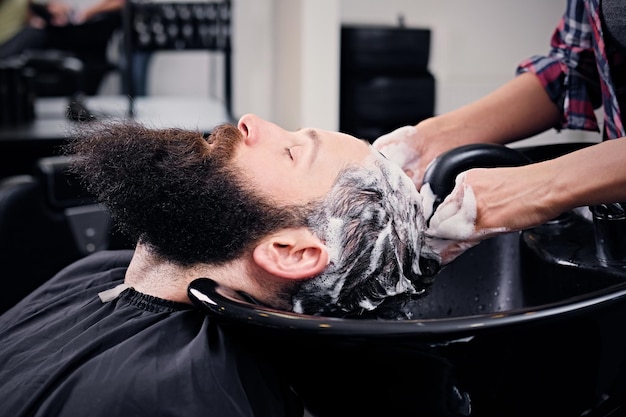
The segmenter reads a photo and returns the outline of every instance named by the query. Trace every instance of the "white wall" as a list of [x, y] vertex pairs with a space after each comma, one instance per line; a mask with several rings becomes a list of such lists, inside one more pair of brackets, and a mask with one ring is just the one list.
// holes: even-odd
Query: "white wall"
[[[407, 27], [429, 27], [432, 31], [430, 69], [436, 79], [436, 113], [443, 113], [459, 107], [485, 95], [513, 77], [519, 61], [536, 54], [548, 53], [550, 37], [565, 9], [565, 0], [346, 0], [341, 0], [341, 19], [343, 24], [396, 24], [401, 14]], [[596, 141], [600, 138], [594, 133], [568, 131], [560, 134], [550, 131], [535, 138], [521, 142], [520, 145], [561, 141]]]
[[336, 130], [338, 126], [339, 100], [339, 80], [338, 76], [339, 60], [339, 32], [340, 28], [338, 2], [334, 0], [275, 0], [274, 51], [274, 71], [273, 90], [268, 97], [268, 107], [274, 110], [272, 120], [286, 128], [291, 129], [307, 126]]
[[[292, 129], [304, 126], [338, 129], [339, 73], [339, 30], [341, 24], [396, 24], [400, 14], [408, 27], [426, 27], [432, 30], [430, 69], [437, 81], [436, 112], [441, 113], [458, 107], [480, 97], [513, 77], [518, 62], [532, 54], [543, 54], [548, 51], [550, 36], [565, 7], [566, 0], [275, 0], [234, 0], [234, 106], [236, 115], [252, 112]], [[176, 53], [157, 56], [152, 71], [151, 91], [156, 94], [195, 95], [220, 94], [219, 88], [212, 80], [220, 79], [207, 74], [220, 68], [217, 59], [190, 53]], [[548, 131], [536, 141], [598, 140], [597, 135], [578, 132], [557, 133]]]

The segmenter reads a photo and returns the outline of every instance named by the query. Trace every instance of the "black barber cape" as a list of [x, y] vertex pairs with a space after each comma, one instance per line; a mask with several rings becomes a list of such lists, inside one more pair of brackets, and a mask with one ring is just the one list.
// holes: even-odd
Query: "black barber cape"
[[92, 416], [183, 416], [187, 417], [198, 416], [303, 416], [302, 407], [271, 366], [251, 349], [243, 346], [204, 314], [189, 305], [171, 302], [142, 294], [128, 288], [109, 301], [103, 303], [97, 294], [121, 284], [132, 255], [131, 251], [97, 253], [71, 265], [6, 313], [0, 317], [0, 416]]

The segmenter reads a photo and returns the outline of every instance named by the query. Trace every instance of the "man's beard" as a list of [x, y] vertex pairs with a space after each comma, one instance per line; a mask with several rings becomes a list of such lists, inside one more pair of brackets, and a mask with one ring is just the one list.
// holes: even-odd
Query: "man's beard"
[[198, 263], [224, 263], [236, 258], [249, 249], [262, 237], [280, 228], [302, 225], [304, 221], [301, 215], [284, 207], [274, 207], [245, 181], [232, 162], [233, 156], [242, 139], [241, 133], [232, 125], [217, 126], [208, 140], [199, 133], [175, 129], [152, 130], [135, 123], [92, 125], [77, 137], [70, 149], [79, 155], [75, 168], [90, 190], [108, 207], [122, 232], [153, 248], [155, 254], [182, 265]]
[[222, 124], [215, 127], [207, 139], [207, 142], [211, 149], [210, 151], [213, 158], [224, 161], [231, 161], [236, 149], [237, 145], [242, 142], [243, 136], [239, 130], [234, 126], [230, 124]]

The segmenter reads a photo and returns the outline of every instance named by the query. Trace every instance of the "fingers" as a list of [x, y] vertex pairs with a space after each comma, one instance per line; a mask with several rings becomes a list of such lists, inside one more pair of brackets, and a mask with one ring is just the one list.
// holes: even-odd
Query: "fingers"
[[408, 177], [410, 177], [418, 189], [421, 185], [420, 155], [417, 147], [418, 137], [416, 126], [404, 126], [380, 137], [373, 142], [373, 147], [383, 154], [388, 159], [401, 167]]
[[[476, 201], [472, 188], [464, 180], [464, 175], [460, 174], [456, 179], [455, 187], [437, 208], [430, 219], [426, 233], [426, 245], [441, 259], [441, 265], [445, 265], [451, 262], [464, 252], [477, 244], [481, 240], [476, 238], [477, 234], [475, 229], [477, 212]], [[426, 220], [430, 215], [436, 197], [431, 191], [429, 185], [425, 184], [420, 191], [423, 201], [424, 213]]]
[[380, 151], [385, 157], [403, 167], [405, 166], [405, 162], [412, 152], [411, 151], [411, 142], [416, 133], [416, 130], [414, 126], [405, 126], [397, 129], [380, 137], [373, 142], [374, 148]]
[[73, 9], [68, 5], [62, 2], [52, 1], [48, 3], [48, 10], [52, 16], [51, 19], [51, 23], [56, 26], [64, 26], [68, 24], [70, 20], [70, 15]]
[[38, 16], [32, 16], [29, 20], [29, 25], [34, 28], [37, 29], [42, 29], [46, 27], [46, 21], [40, 17]]
[[446, 197], [431, 217], [427, 233], [432, 236], [436, 236], [443, 239], [460, 240], [465, 240], [477, 237], [475, 228], [477, 215], [477, 208], [475, 195], [471, 187], [464, 180], [464, 172], [457, 177], [455, 186], [451, 193]]
[[[512, 230], [505, 227], [489, 228], [479, 225], [477, 220], [479, 209], [473, 186], [467, 182], [467, 170], [456, 177], [455, 186], [451, 192], [436, 209], [429, 221], [425, 235], [427, 245], [442, 259], [442, 266], [448, 263], [483, 240], [499, 234], [510, 232]], [[421, 191], [424, 203], [428, 201], [426, 191]], [[425, 205], [425, 213], [427, 208]]]
[[386, 146], [393, 143], [397, 142], [401, 142], [407, 138], [415, 135], [416, 130], [415, 126], [408, 125], [396, 129], [386, 134], [381, 136], [375, 140], [373, 144], [378, 150], [380, 146]]
[[429, 184], [425, 184], [420, 188], [419, 192], [422, 198], [422, 203], [423, 215], [426, 222], [428, 224], [433, 214], [434, 206], [437, 196], [433, 193]]

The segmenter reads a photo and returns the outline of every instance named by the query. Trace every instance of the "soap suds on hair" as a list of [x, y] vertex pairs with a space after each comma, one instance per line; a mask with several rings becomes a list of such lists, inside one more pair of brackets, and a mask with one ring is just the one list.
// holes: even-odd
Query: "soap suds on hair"
[[420, 256], [437, 259], [435, 254], [424, 244], [426, 223], [423, 215], [422, 198], [413, 183], [396, 164], [385, 158], [372, 148], [372, 157], [362, 166], [348, 168], [342, 173], [322, 204], [322, 208], [316, 218], [311, 219], [310, 227], [324, 241], [329, 251], [330, 261], [326, 270], [319, 276], [303, 282], [293, 299], [294, 311], [307, 314], [344, 315], [358, 314], [362, 310], [373, 310], [387, 298], [402, 294], [421, 294], [432, 282], [431, 277], [423, 277], [419, 265]]

